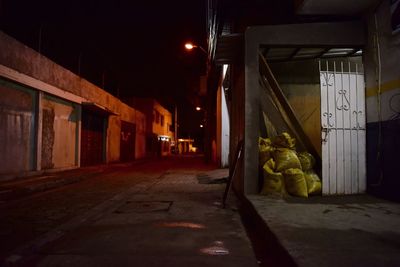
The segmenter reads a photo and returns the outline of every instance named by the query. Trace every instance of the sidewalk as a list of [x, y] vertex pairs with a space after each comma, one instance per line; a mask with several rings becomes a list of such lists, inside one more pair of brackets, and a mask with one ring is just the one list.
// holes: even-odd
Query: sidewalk
[[18, 199], [32, 194], [49, 190], [66, 185], [76, 183], [94, 176], [116, 168], [130, 166], [146, 162], [146, 160], [139, 160], [134, 162], [124, 163], [116, 163], [77, 168], [69, 170], [44, 172], [40, 174], [27, 177], [14, 178], [13, 180], [0, 181], [0, 203], [5, 201]]
[[312, 197], [308, 199], [294, 198], [279, 199], [256, 195], [248, 195], [249, 209], [253, 209], [253, 216], [262, 222], [268, 244], [276, 247], [277, 243], [281, 245], [285, 253], [293, 259], [293, 265], [302, 266], [361, 266], [365, 267], [390, 266], [400, 266], [400, 204], [387, 201], [367, 195], [322, 197]]

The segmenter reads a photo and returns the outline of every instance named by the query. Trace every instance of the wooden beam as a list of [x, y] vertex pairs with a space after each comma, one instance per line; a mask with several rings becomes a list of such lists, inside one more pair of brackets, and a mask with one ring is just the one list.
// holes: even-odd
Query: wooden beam
[[259, 54], [260, 58], [260, 68], [261, 80], [264, 86], [262, 87], [270, 91], [268, 92], [276, 106], [283, 119], [290, 130], [295, 136], [298, 142], [310, 153], [315, 157], [317, 165], [316, 171], [320, 173], [320, 170], [322, 162], [321, 157], [304, 131], [301, 125], [287, 99], [274, 76], [268, 64], [260, 52]]

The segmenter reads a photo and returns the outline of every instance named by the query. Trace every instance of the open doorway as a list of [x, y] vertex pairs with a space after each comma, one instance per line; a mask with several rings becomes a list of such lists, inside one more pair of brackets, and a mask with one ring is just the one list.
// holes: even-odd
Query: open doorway
[[266, 104], [261, 102], [262, 109], [260, 121], [267, 121], [267, 127], [275, 129], [269, 131], [269, 135], [278, 134], [283, 131], [291, 132], [298, 140], [298, 147], [300, 151], [307, 150], [320, 159], [317, 168], [322, 179], [322, 195], [364, 193], [366, 189], [365, 112], [365, 89], [363, 69], [361, 57], [363, 51], [357, 47], [345, 48], [325, 47], [321, 48], [297, 47], [267, 47], [260, 50], [260, 56], [264, 59], [260, 59], [261, 64], [265, 61], [267, 74], [263, 74], [263, 69], [260, 64], [261, 79], [265, 78], [264, 87], [275, 88], [275, 92], [266, 88], [263, 102], [270, 102]]

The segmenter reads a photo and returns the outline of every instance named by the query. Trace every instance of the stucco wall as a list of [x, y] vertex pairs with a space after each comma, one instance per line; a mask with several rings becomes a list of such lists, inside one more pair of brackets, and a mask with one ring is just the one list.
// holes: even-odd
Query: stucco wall
[[[33, 144], [25, 144], [30, 150], [20, 151], [16, 154], [29, 156], [29, 167], [18, 166], [18, 170], [34, 169], [35, 153], [31, 148], [35, 147], [35, 142], [41, 143], [42, 154], [46, 154], [41, 165], [45, 168], [52, 168], [77, 166], [77, 158], [79, 154], [75, 148], [79, 132], [74, 118], [71, 101], [78, 105], [84, 102], [92, 102], [108, 110], [113, 114], [109, 118], [108, 123], [106, 147], [106, 162], [119, 161], [120, 145], [120, 120], [136, 124], [144, 124], [143, 120], [137, 123], [136, 118], [145, 116], [142, 113], [123, 103], [118, 99], [100, 88], [60, 66], [9, 36], [0, 31], [0, 75], [14, 80], [14, 84], [22, 83], [40, 91], [44, 91], [51, 95], [64, 99], [64, 103], [46, 99], [42, 103], [42, 113], [46, 123], [43, 129], [55, 133], [50, 135], [53, 139], [44, 139], [40, 142], [32, 139]], [[144, 156], [142, 152], [137, 152], [136, 159]], [[145, 143], [136, 145], [142, 150]], [[33, 135], [24, 131], [23, 135]], [[136, 140], [143, 140], [142, 136]], [[30, 117], [28, 121], [34, 121]]]
[[368, 43], [364, 55], [364, 60], [366, 79], [366, 89], [367, 129], [367, 174], [368, 192], [391, 199], [400, 200], [400, 183], [398, 167], [398, 162], [400, 162], [400, 119], [399, 115], [400, 109], [400, 33], [392, 33], [391, 23], [390, 0], [383, 0], [376, 10], [366, 15], [366, 20], [368, 27]]
[[50, 169], [70, 167], [74, 166], [76, 163], [77, 150], [76, 152], [77, 130], [79, 118], [79, 113], [77, 105], [62, 100], [48, 95], [45, 95], [42, 101], [43, 124], [42, 133], [42, 156], [41, 163], [42, 169]]
[[271, 64], [272, 70], [291, 106], [295, 112], [296, 116], [317, 152], [321, 155], [321, 123], [320, 114], [321, 106], [319, 76], [318, 62], [315, 60], [308, 60], [306, 61], [295, 61], [283, 63], [275, 63]]
[[110, 116], [108, 120], [107, 140], [107, 144], [106, 148], [107, 152], [107, 157], [106, 159], [108, 163], [111, 162], [119, 161], [120, 159], [120, 154], [121, 124], [121, 120], [116, 116]]
[[146, 146], [145, 148], [146, 142], [146, 121], [145, 116], [142, 112], [137, 112], [135, 122], [136, 120], [136, 129], [135, 150], [135, 158], [144, 158], [146, 155]]
[[[153, 133], [160, 135], [167, 135], [171, 137], [172, 137], [172, 132], [169, 131], [168, 125], [172, 125], [172, 116], [170, 112], [159, 104], [158, 102], [154, 101], [154, 105], [153, 109], [159, 112], [160, 114], [160, 119], [158, 123], [154, 120], [153, 121]], [[161, 123], [161, 116], [164, 116], [164, 123], [162, 126]]]
[[[398, 96], [393, 99], [394, 96], [400, 94], [400, 32], [393, 34], [391, 27], [390, 0], [384, 0], [378, 8], [375, 13], [370, 13], [367, 18], [368, 30], [368, 44], [365, 50], [364, 57], [364, 61], [366, 77], [366, 85], [367, 89], [366, 93], [367, 99], [367, 122], [369, 123], [381, 120], [386, 121], [391, 119], [395, 114], [395, 110], [400, 111], [400, 99]], [[380, 79], [380, 87], [377, 86]], [[380, 97], [380, 104], [378, 100]]]

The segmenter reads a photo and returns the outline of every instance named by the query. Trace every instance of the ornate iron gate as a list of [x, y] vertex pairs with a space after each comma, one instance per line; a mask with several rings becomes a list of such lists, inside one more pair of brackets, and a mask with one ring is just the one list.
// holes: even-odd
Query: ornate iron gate
[[365, 87], [364, 76], [362, 72], [362, 65], [349, 62], [319, 61], [320, 77], [321, 97], [322, 152], [322, 191], [324, 195], [341, 194], [353, 194], [366, 192], [366, 133], [365, 100]]

